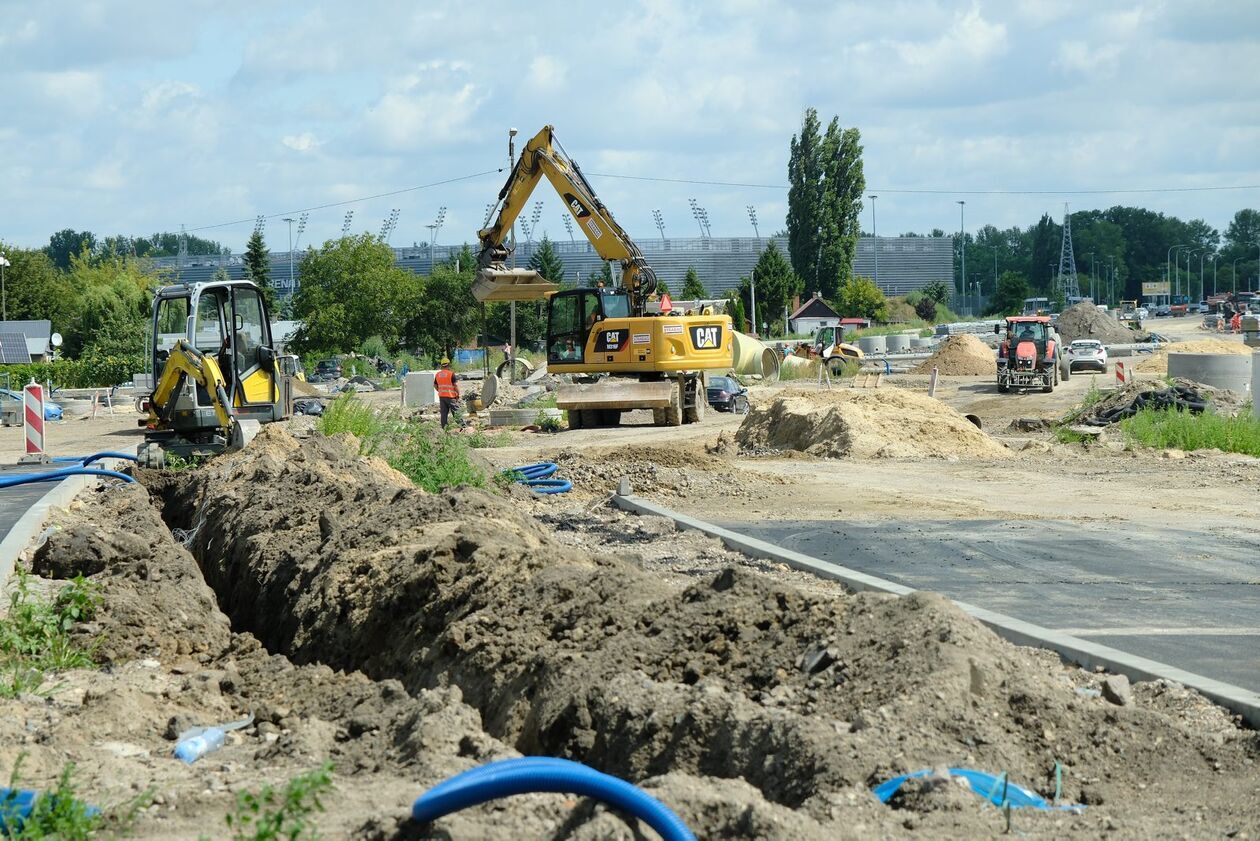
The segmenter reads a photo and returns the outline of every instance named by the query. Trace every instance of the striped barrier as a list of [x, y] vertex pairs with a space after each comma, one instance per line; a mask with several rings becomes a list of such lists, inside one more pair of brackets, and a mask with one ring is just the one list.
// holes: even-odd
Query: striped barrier
[[1117, 384], [1122, 386], [1127, 382], [1126, 367], [1124, 362], [1117, 361], [1115, 364], [1115, 371]]
[[24, 387], [23, 391], [24, 397], [25, 452], [29, 455], [42, 455], [45, 451], [45, 437], [44, 433], [45, 423], [43, 387], [39, 383], [32, 382]]

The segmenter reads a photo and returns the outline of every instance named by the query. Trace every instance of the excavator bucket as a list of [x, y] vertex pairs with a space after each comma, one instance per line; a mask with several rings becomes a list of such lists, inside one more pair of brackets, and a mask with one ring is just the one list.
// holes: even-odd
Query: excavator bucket
[[484, 268], [479, 270], [473, 282], [472, 293], [477, 300], [482, 302], [529, 301], [542, 299], [547, 293], [559, 291], [559, 285], [546, 280], [538, 272], [527, 269], [504, 269]]
[[613, 379], [586, 385], [570, 385], [557, 387], [556, 393], [556, 407], [567, 410], [665, 408], [669, 406], [675, 385], [672, 381], [640, 382]]

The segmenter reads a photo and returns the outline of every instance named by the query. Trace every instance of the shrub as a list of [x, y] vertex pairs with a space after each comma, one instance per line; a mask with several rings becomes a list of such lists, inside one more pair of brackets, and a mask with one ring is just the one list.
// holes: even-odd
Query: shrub
[[78, 575], [65, 585], [51, 602], [31, 591], [29, 574], [19, 567], [15, 572], [16, 585], [11, 595], [8, 612], [0, 621], [0, 697], [13, 697], [25, 691], [32, 691], [41, 685], [44, 671], [92, 666], [91, 652], [80, 648], [68, 633], [75, 624], [90, 619], [101, 602], [99, 586]]
[[1152, 448], [1174, 448], [1188, 451], [1214, 448], [1222, 451], [1239, 453], [1260, 457], [1260, 420], [1250, 415], [1227, 417], [1209, 411], [1197, 414], [1172, 408], [1162, 409], [1143, 409], [1120, 423], [1121, 432], [1131, 441]]
[[486, 487], [487, 479], [486, 473], [472, 463], [469, 457], [470, 444], [463, 436], [446, 433], [431, 422], [415, 426], [387, 459], [391, 465], [412, 480], [414, 484], [434, 494], [448, 488], [462, 485], [478, 487]]

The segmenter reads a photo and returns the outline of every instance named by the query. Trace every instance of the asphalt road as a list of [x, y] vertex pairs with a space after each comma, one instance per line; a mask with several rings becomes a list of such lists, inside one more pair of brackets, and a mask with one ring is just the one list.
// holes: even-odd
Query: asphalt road
[[1219, 534], [1169, 528], [1138, 533], [1122, 527], [1071, 522], [1022, 520], [1018, 521], [903, 521], [854, 524], [837, 521], [792, 521], [769, 523], [723, 523], [729, 529], [910, 587], [936, 591], [965, 602], [1260, 692], [1260, 539], [1255, 532]]
[[[53, 488], [55, 483], [45, 482], [38, 482], [0, 489], [0, 540], [4, 539], [23, 514]], [[41, 465], [35, 464], [26, 465], [0, 465], [0, 477], [21, 473], [42, 472], [74, 465], [58, 464]]]

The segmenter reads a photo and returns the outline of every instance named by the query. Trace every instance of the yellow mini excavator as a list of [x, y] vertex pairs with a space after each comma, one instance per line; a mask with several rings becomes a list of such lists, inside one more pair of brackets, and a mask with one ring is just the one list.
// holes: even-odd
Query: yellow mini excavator
[[[662, 302], [656, 294], [657, 278], [637, 246], [595, 194], [593, 188], [555, 139], [552, 126], [546, 126], [526, 144], [499, 196], [499, 211], [490, 226], [478, 232], [481, 247], [473, 294], [480, 301], [547, 300], [547, 366], [550, 373], [575, 375], [576, 382], [556, 390], [557, 407], [568, 410], [570, 428], [618, 425], [624, 410], [651, 408], [656, 425], [678, 425], [700, 420], [706, 406], [705, 371], [731, 369], [733, 362], [733, 324], [727, 315], [678, 316], [662, 310]], [[620, 288], [582, 288], [560, 291], [554, 281], [527, 270], [507, 268], [513, 245], [508, 243], [509, 231], [540, 179], [546, 176], [600, 257], [621, 264]]]
[[292, 413], [291, 383], [296, 371], [296, 357], [275, 354], [265, 303], [257, 287], [248, 280], [171, 285], [160, 289], [155, 296], [152, 311], [151, 371], [154, 390], [140, 405], [146, 417], [139, 422], [147, 430], [139, 454], [141, 465], [161, 468], [168, 453], [187, 459], [244, 447], [264, 422], [283, 419]]

